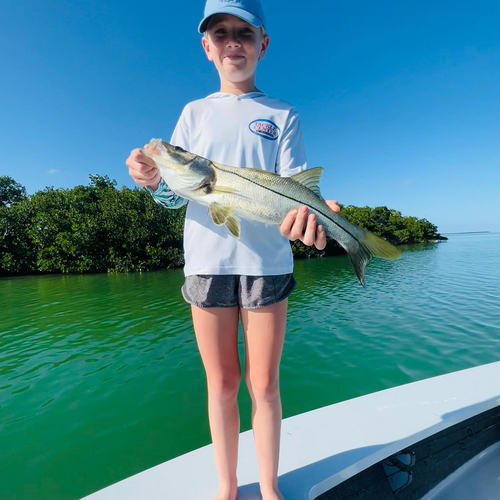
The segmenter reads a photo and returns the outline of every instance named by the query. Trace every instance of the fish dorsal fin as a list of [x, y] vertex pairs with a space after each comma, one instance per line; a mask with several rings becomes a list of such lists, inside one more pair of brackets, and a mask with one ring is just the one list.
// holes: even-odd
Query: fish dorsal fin
[[209, 207], [211, 217], [216, 225], [220, 225], [225, 224], [233, 236], [239, 239], [240, 235], [240, 226], [239, 222], [231, 213], [232, 208], [230, 207], [219, 205], [215, 203], [211, 203]]
[[291, 179], [292, 179], [313, 191], [317, 195], [321, 197], [320, 189], [318, 184], [319, 184], [323, 170], [323, 167], [316, 167], [314, 168], [308, 169], [292, 176]]

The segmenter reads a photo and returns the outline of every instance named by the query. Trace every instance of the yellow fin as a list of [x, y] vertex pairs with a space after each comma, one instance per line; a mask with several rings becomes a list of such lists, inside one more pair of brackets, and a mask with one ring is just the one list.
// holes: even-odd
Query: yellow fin
[[235, 189], [230, 187], [222, 186], [215, 186], [214, 188], [213, 186], [211, 193], [216, 194], [235, 193], [239, 191]]
[[231, 213], [232, 207], [222, 206], [214, 203], [209, 206], [210, 214], [213, 220], [216, 225], [220, 225], [225, 224], [228, 229], [235, 237], [239, 239], [240, 235], [240, 226], [239, 222]]
[[367, 232], [365, 236], [361, 241], [362, 245], [368, 248], [371, 253], [375, 256], [387, 259], [396, 259], [400, 258], [402, 254], [401, 250], [382, 238], [377, 236], [373, 233]]
[[225, 224], [227, 228], [228, 228], [232, 235], [238, 239], [240, 238], [240, 226], [239, 222], [235, 217], [231, 216], [229, 216], [226, 221]]
[[210, 214], [213, 220], [213, 221], [216, 225], [220, 225], [224, 224], [230, 212], [226, 207], [221, 206], [214, 203], [209, 206]]
[[311, 169], [308, 169], [292, 176], [291, 179], [292, 179], [313, 191], [317, 195], [321, 197], [320, 189], [318, 185], [320, 181], [323, 170], [323, 167], [316, 167]]

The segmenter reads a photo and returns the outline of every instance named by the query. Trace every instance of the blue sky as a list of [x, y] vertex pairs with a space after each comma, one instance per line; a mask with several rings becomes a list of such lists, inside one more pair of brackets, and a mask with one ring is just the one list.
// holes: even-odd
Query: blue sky
[[[500, 230], [500, 1], [404, 1], [290, 0], [285, 2], [263, 0], [271, 42], [268, 54], [260, 64], [256, 84], [267, 93], [295, 104], [301, 116], [309, 165], [326, 167], [321, 186], [324, 197], [359, 206], [386, 206], [436, 223], [441, 232]], [[12, 176], [32, 193], [47, 186], [66, 187], [88, 183], [88, 174], [108, 175], [121, 185], [134, 186], [124, 163], [130, 151], [156, 137], [169, 138], [184, 104], [218, 90], [218, 75], [203, 54], [197, 29], [205, 2], [196, 0], [181, 2], [94, 0], [3, 0], [1, 13], [0, 51], [3, 73], [0, 83], [0, 148], [2, 152], [0, 175]]]

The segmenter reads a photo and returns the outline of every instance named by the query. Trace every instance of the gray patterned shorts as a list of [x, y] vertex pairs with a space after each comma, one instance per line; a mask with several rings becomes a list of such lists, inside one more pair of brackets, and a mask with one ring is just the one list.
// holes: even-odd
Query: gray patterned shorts
[[284, 275], [256, 276], [226, 275], [193, 275], [187, 276], [181, 290], [184, 298], [188, 303], [204, 308], [226, 307], [234, 307], [239, 306], [245, 309], [255, 309], [271, 305], [287, 298], [296, 286], [296, 282], [292, 274]]

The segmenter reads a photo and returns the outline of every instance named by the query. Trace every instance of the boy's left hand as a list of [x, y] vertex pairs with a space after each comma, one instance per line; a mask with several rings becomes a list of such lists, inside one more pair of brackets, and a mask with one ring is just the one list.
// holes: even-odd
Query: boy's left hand
[[[308, 215], [308, 209], [305, 205], [296, 210], [292, 210], [285, 218], [280, 227], [280, 233], [292, 241], [300, 240], [307, 246], [315, 245], [318, 250], [323, 250], [326, 246], [326, 234], [324, 228], [320, 225], [316, 226], [316, 217], [313, 213]], [[335, 212], [339, 212], [340, 208], [335, 200], [329, 200], [325, 203]]]

